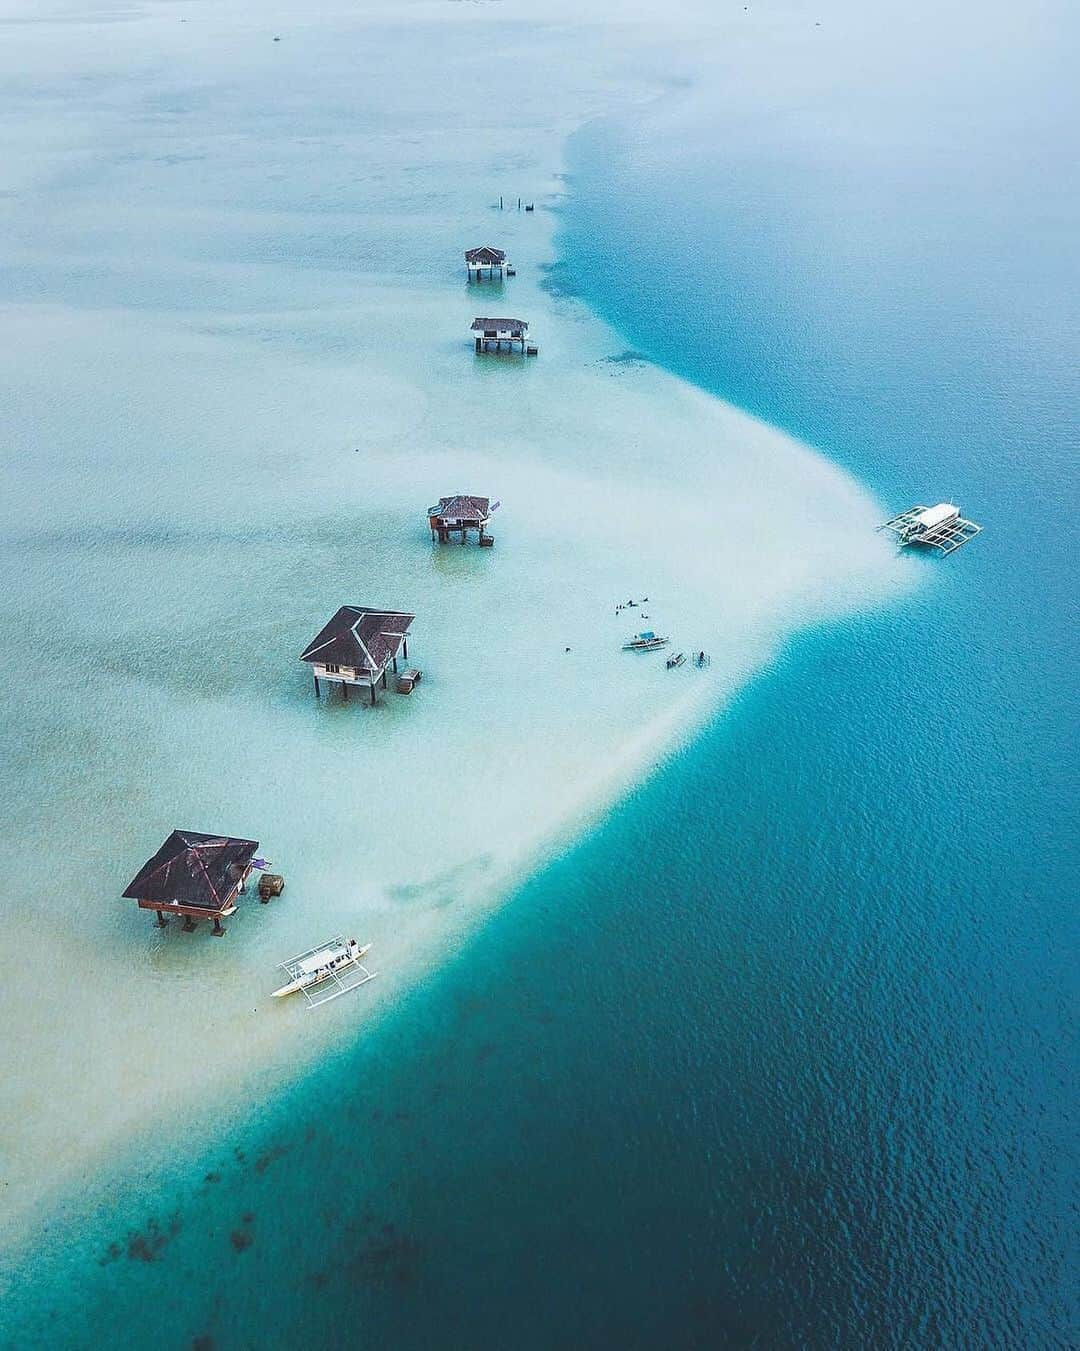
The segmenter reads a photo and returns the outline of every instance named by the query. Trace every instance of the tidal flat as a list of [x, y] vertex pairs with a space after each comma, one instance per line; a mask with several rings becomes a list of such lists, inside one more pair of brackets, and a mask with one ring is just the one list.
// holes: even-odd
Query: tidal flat
[[[672, 30], [612, 6], [607, 16], [502, 3], [494, 25], [481, 5], [335, 6], [309, 22], [285, 8], [156, 4], [117, 10], [25, 7], [0, 50], [10, 172], [0, 208], [10, 245], [0, 294], [8, 340], [0, 357], [0, 439], [9, 489], [0, 508], [5, 648], [0, 675], [8, 731], [0, 798], [12, 842], [3, 882], [6, 951], [3, 1148], [6, 1273], [48, 1208], [121, 1158], [132, 1139], [256, 1102], [318, 1058], [354, 1041], [463, 940], [520, 879], [597, 820], [804, 626], [880, 604], [909, 579], [873, 529], [884, 511], [853, 479], [806, 446], [638, 358], [554, 276], [566, 137], [590, 118], [663, 92], [691, 75], [692, 7]], [[251, 837], [288, 883], [281, 902], [242, 905], [223, 940], [155, 925], [119, 893], [174, 826]], [[416, 613], [409, 651], [425, 675], [414, 695], [364, 703], [315, 698], [299, 652], [341, 603], [383, 605]], [[278, 960], [346, 930], [375, 944], [379, 981], [316, 1015], [268, 1003]], [[501, 498], [493, 551], [430, 544], [426, 506], [457, 490]], [[467, 327], [484, 312], [526, 317], [538, 358], [476, 357]], [[621, 651], [640, 614], [681, 648], [710, 652], [707, 672]], [[518, 275], [502, 285], [466, 286], [462, 249], [485, 242], [508, 249]], [[515, 91], [496, 111], [482, 96], [496, 71]]]

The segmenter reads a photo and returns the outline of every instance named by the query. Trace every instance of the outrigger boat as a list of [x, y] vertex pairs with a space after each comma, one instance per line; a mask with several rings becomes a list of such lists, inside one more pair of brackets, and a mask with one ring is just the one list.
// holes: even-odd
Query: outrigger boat
[[673, 669], [682, 665], [686, 661], [686, 656], [685, 652], [679, 652], [668, 657], [666, 664], [666, 669]]
[[290, 979], [272, 994], [276, 998], [302, 992], [312, 1008], [320, 1004], [359, 987], [377, 974], [364, 966], [361, 959], [370, 951], [372, 944], [361, 946], [355, 938], [345, 939], [339, 935], [322, 945], [299, 954], [278, 966]]
[[897, 538], [899, 546], [920, 545], [934, 547], [946, 555], [956, 550], [981, 531], [982, 527], [960, 515], [960, 509], [952, 503], [940, 503], [931, 507], [917, 505], [883, 523], [878, 529], [891, 531]]
[[623, 650], [645, 651], [654, 650], [666, 645], [670, 641], [668, 637], [659, 636], [650, 630], [639, 632], [623, 644]]

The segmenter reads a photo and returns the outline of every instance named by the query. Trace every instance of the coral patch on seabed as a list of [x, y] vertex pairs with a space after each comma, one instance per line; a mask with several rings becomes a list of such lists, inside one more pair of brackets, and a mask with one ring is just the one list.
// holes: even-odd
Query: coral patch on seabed
[[150, 1219], [143, 1230], [130, 1232], [124, 1242], [113, 1241], [98, 1259], [98, 1265], [107, 1266], [125, 1256], [130, 1260], [148, 1263], [156, 1261], [167, 1245], [181, 1232], [182, 1222], [179, 1213], [175, 1213], [163, 1227], [156, 1219]]
[[262, 1175], [277, 1161], [286, 1155], [291, 1150], [291, 1145], [285, 1144], [279, 1144], [269, 1148], [258, 1156], [254, 1164], [255, 1173]]

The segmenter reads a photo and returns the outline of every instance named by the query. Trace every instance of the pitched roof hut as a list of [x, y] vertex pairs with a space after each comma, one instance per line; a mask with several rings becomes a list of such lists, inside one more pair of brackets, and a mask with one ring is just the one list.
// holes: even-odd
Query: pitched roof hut
[[507, 256], [504, 250], [488, 246], [465, 250], [465, 257], [469, 280], [478, 279], [486, 269], [492, 278], [497, 271], [500, 276], [513, 275], [513, 270], [507, 260]]
[[390, 664], [396, 673], [398, 650], [408, 659], [407, 632], [415, 616], [402, 612], [389, 611], [366, 606], [346, 605], [341, 607], [301, 654], [299, 659], [312, 665], [316, 694], [318, 698], [320, 679], [340, 684], [347, 700], [349, 685], [368, 685], [373, 706], [376, 700], [376, 685], [380, 678], [385, 689], [387, 683], [386, 670]]
[[499, 318], [477, 317], [472, 322], [471, 329], [476, 335], [475, 344], [477, 353], [488, 350], [493, 342], [497, 351], [504, 341], [512, 350], [515, 343], [520, 343], [523, 353], [527, 337], [528, 321], [512, 318]]
[[496, 502], [492, 504], [489, 498], [462, 494], [442, 498], [436, 505], [428, 509], [429, 523], [433, 540], [437, 538], [442, 543], [448, 542], [450, 533], [460, 531], [462, 544], [466, 543], [468, 530], [475, 529], [479, 531], [479, 542], [483, 545], [486, 539], [485, 530], [491, 516], [500, 504]]
[[136, 899], [140, 908], [156, 910], [158, 926], [164, 926], [170, 913], [185, 916], [185, 929], [193, 930], [198, 919], [214, 918], [214, 936], [224, 935], [220, 920], [235, 912], [237, 898], [244, 888], [259, 843], [255, 841], [189, 831], [174, 830], [154, 855], [143, 866], [123, 893], [124, 898]]

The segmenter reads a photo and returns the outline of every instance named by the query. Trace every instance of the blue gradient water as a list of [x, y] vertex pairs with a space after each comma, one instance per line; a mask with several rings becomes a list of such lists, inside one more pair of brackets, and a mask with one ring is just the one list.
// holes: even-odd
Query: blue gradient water
[[879, 30], [786, 78], [664, 104], [631, 123], [596, 125], [576, 138], [564, 273], [638, 350], [819, 445], [871, 484], [892, 507], [953, 496], [987, 529], [951, 560], [910, 560], [923, 585], [893, 610], [802, 638], [690, 748], [669, 760], [594, 836], [532, 883], [378, 1033], [249, 1123], [232, 1124], [203, 1152], [108, 1196], [60, 1264], [43, 1271], [18, 1343], [142, 1346], [640, 1347], [743, 1346], [1074, 1346], [1080, 1338], [1076, 1289], [1076, 1013], [1075, 548], [1078, 198], [1065, 52], [1076, 20], [1034, 9], [961, 46], [938, 45], [912, 99], [914, 52]]

